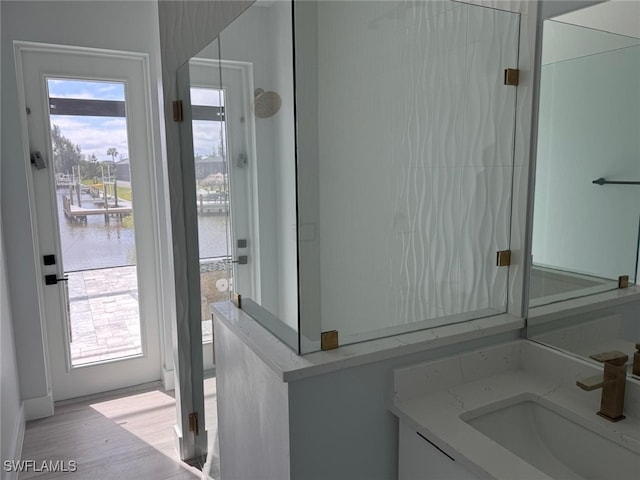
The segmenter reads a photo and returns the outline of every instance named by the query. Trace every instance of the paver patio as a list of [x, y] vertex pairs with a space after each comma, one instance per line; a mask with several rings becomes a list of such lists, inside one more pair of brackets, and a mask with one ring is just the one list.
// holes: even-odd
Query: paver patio
[[[72, 365], [77, 366], [142, 354], [136, 270], [136, 266], [125, 266], [68, 273], [69, 305], [70, 310], [72, 341], [70, 345]], [[212, 329], [211, 320], [205, 320], [202, 324], [204, 342], [212, 341]]]
[[72, 340], [70, 345], [72, 365], [76, 366], [128, 356], [142, 354], [138, 302], [138, 292], [135, 266], [119, 267], [68, 273], [69, 300]]

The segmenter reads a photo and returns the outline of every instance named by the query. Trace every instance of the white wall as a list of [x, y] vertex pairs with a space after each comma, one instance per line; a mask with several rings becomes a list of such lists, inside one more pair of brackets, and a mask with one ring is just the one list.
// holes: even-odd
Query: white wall
[[640, 45], [640, 38], [634, 38], [591, 29], [558, 21], [554, 19], [544, 22], [542, 65], [546, 65], [596, 54], [603, 53], [636, 45]]
[[640, 38], [640, 22], [637, 21], [640, 17], [640, 3], [632, 0], [608, 0], [590, 8], [577, 10], [555, 18], [559, 21], [603, 31], [615, 33], [622, 35]]
[[15, 347], [13, 337], [13, 328], [5, 259], [2, 224], [0, 222], [0, 366], [1, 370], [0, 393], [0, 426], [1, 430], [0, 445], [0, 460], [18, 460], [20, 455], [22, 437], [25, 426], [25, 420], [21, 403]]
[[[146, 1], [116, 2], [105, 1], [85, 2], [39, 2], [3, 1], [0, 5], [2, 17], [2, 220], [4, 225], [8, 275], [11, 279], [10, 292], [12, 303], [17, 361], [21, 383], [22, 400], [45, 398], [50, 390], [47, 381], [43, 330], [40, 323], [41, 312], [34, 298], [34, 285], [42, 280], [39, 276], [31, 227], [26, 181], [25, 159], [22, 144], [18, 109], [16, 79], [12, 41], [18, 40], [141, 52], [149, 53], [152, 76], [160, 70], [159, 57], [158, 8], [156, 2]], [[154, 88], [151, 93], [154, 119], [153, 130], [156, 151], [161, 153], [158, 90]], [[163, 162], [159, 155], [156, 163], [159, 202], [162, 214], [165, 195], [162, 180]], [[163, 267], [168, 268], [167, 233], [163, 228], [158, 234], [162, 243]], [[165, 359], [165, 369], [171, 370], [171, 356]]]
[[[0, 460], [19, 460], [22, 444], [22, 438], [25, 426], [24, 412], [21, 405], [20, 389], [14, 340], [11, 305], [6, 267], [2, 214], [0, 210]], [[0, 179], [2, 178], [2, 165], [0, 161]], [[1, 478], [5, 478], [4, 470]], [[0, 193], [2, 189], [0, 181]]]
[[640, 302], [634, 301], [604, 308], [594, 308], [587, 312], [577, 313], [568, 312], [566, 316], [545, 322], [538, 319], [528, 327], [528, 336], [536, 341], [567, 350], [585, 358], [600, 351], [614, 350], [620, 350], [629, 355], [630, 360], [629, 365], [633, 362], [634, 347], [640, 337], [640, 323], [638, 319], [638, 312], [640, 308]]
[[252, 480], [267, 479], [282, 480], [290, 478], [289, 453], [290, 448], [289, 433], [289, 416], [288, 385], [280, 381], [276, 375], [233, 331], [222, 322], [215, 319], [215, 346], [217, 358], [217, 392], [222, 392], [217, 397], [218, 419], [218, 430], [220, 438], [220, 471], [222, 480]]
[[[545, 35], [553, 33], [553, 41], [545, 42], [545, 47], [557, 52], [542, 69], [532, 253], [534, 263], [561, 269], [614, 279], [621, 275], [635, 276], [637, 250], [640, 191], [637, 186], [593, 185], [592, 181], [601, 177], [611, 180], [640, 180], [640, 40], [632, 40], [601, 32], [552, 22], [545, 27]], [[558, 54], [555, 43], [577, 46], [564, 55]]]

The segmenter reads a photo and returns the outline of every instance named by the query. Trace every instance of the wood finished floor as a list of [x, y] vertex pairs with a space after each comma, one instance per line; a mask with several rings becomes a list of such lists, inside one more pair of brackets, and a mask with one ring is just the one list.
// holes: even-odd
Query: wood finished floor
[[[71, 459], [77, 463], [77, 472], [22, 472], [19, 479], [36, 478], [40, 480], [65, 478], [99, 480], [130, 480], [199, 479], [203, 475], [198, 469], [179, 461], [175, 452], [173, 430], [176, 420], [174, 392], [169, 392], [157, 387], [137, 392], [57, 406], [54, 416], [29, 422], [26, 429], [22, 454], [22, 460], [34, 460], [38, 466], [44, 461], [63, 461], [66, 466]], [[205, 390], [208, 428], [215, 422], [215, 379], [207, 379], [205, 383]]]

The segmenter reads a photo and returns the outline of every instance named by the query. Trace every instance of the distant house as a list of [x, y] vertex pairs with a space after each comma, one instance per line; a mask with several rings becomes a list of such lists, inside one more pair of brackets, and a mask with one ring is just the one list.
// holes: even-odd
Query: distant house
[[128, 158], [125, 158], [115, 163], [115, 176], [118, 181], [125, 181], [130, 182], [130, 164]]
[[204, 157], [198, 156], [194, 158], [196, 180], [198, 181], [202, 180], [212, 174], [223, 174], [225, 173], [223, 157], [217, 156], [210, 156]]

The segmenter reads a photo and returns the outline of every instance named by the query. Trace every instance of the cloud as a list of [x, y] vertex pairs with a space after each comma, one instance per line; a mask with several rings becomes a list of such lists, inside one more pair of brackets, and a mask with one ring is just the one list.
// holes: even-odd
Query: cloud
[[[220, 140], [224, 135], [221, 131], [222, 126], [220, 122], [210, 121], [198, 120], [192, 122], [194, 154], [199, 155], [211, 155], [213, 151], [217, 153]], [[224, 105], [224, 91], [211, 88], [197, 88], [195, 87], [190, 89], [191, 101], [192, 105], [210, 106], [217, 106]]]
[[217, 106], [224, 105], [224, 91], [216, 89], [206, 88], [191, 88], [190, 93], [191, 101], [192, 105]]
[[105, 154], [109, 148], [115, 147], [119, 153], [120, 158], [129, 158], [126, 124], [126, 118], [102, 117], [86, 117], [51, 115], [51, 124], [59, 127], [62, 135], [68, 138], [72, 142], [80, 146], [82, 154], [89, 156], [93, 153], [101, 161], [112, 160], [111, 156]]
[[221, 123], [212, 121], [192, 121], [193, 131], [193, 143], [194, 153], [197, 155], [204, 155], [206, 156], [218, 151], [218, 146], [220, 142], [221, 134]]
[[118, 100], [123, 101], [125, 98], [124, 94], [125, 86], [123, 83], [111, 82], [89, 81], [62, 79], [48, 79], [47, 84], [50, 97], [57, 98], [97, 99], [100, 100]]

